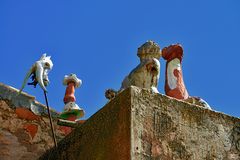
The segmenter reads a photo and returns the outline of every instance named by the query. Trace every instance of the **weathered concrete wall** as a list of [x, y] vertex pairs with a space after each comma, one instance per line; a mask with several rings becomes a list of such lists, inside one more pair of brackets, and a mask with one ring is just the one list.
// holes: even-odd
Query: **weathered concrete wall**
[[235, 160], [240, 159], [240, 119], [236, 118], [220, 113], [205, 109], [159, 94], [154, 94], [149, 91], [133, 87], [125, 90], [119, 94], [99, 111], [78, 128], [60, 142], [57, 150], [51, 150], [47, 153], [43, 155], [40, 159], [54, 159], [64, 160], [87, 159], [91, 160], [93, 159], [104, 160], [108, 159], [121, 160], [138, 160], [142, 159], [147, 160], [157, 159], [166, 160], [222, 160]]
[[[33, 160], [38, 159], [40, 155], [41, 155], [53, 146], [53, 141], [49, 122], [48, 118], [46, 114], [46, 107], [35, 100], [35, 97], [30, 96], [25, 93], [18, 95], [18, 90], [8, 86], [0, 84], [0, 160]], [[58, 140], [61, 140], [65, 135], [64, 130], [56, 124], [56, 119], [54, 118], [54, 126]], [[52, 114], [56, 117], [58, 113], [52, 110]]]
[[124, 92], [118, 96], [90, 118], [83, 124], [77, 128], [60, 142], [59, 145], [58, 150], [51, 150], [40, 158], [42, 160], [48, 159], [57, 160], [75, 160], [79, 159], [90, 160], [120, 160], [118, 159], [126, 160], [130, 159], [130, 137], [131, 115], [130, 105], [131, 103], [131, 98], [129, 92]]
[[158, 94], [149, 94], [147, 90], [133, 89], [132, 92], [132, 128], [132, 159], [136, 160], [143, 159], [152, 159], [171, 160], [169, 159], [180, 160], [236, 160], [240, 159], [240, 119], [235, 118], [224, 114], [205, 109]]

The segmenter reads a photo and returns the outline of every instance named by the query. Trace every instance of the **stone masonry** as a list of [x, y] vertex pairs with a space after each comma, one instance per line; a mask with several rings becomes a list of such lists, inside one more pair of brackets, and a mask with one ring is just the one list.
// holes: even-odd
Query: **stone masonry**
[[[49, 149], [54, 145], [51, 132], [49, 121], [47, 114], [46, 106], [43, 105], [35, 100], [35, 97], [29, 95], [23, 92], [22, 94], [18, 94], [18, 90], [12, 87], [0, 83], [0, 160], [33, 160], [38, 159], [40, 155], [41, 155]], [[59, 141], [66, 136], [66, 133], [60, 129], [60, 128], [57, 124], [56, 118], [60, 115], [55, 111], [51, 110], [53, 116], [54, 124], [57, 140]]]
[[240, 119], [218, 112], [206, 109], [156, 93], [135, 87], [130, 87], [121, 92], [100, 110], [62, 140], [61, 140], [57, 149], [50, 150], [39, 158], [41, 160], [49, 159], [54, 160], [75, 160], [79, 159], [90, 160], [182, 160], [240, 160]]

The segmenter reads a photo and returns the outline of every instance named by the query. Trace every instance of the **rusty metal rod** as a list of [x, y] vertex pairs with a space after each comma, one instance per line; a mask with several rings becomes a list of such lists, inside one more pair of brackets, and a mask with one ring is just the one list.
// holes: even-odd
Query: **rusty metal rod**
[[44, 91], [44, 94], [47, 107], [48, 115], [50, 122], [52, 134], [54, 142], [55, 148], [57, 147], [57, 143], [56, 139], [53, 125], [52, 120], [50, 109], [48, 103], [47, 94], [46, 96], [46, 91]]

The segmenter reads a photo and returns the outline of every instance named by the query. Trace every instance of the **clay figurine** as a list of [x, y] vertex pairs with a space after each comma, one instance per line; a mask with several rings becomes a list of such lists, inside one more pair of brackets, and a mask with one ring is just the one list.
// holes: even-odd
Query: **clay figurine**
[[183, 49], [181, 45], [179, 44], [175, 44], [169, 46], [162, 49], [162, 56], [166, 61], [165, 83], [165, 92], [167, 96], [173, 97], [177, 99], [183, 100], [191, 103], [196, 104], [208, 109], [211, 109], [209, 105], [204, 100], [199, 97], [195, 97], [189, 96], [188, 92], [186, 88], [183, 80], [182, 65], [183, 53]]
[[52, 69], [53, 65], [53, 64], [50, 58], [51, 58], [51, 56], [47, 56], [44, 53], [40, 59], [41, 60], [36, 61], [32, 66], [26, 75], [24, 81], [20, 90], [19, 93], [21, 93], [27, 83], [27, 82], [31, 75], [32, 76], [31, 78], [33, 82], [27, 84], [30, 85], [34, 85], [35, 88], [38, 83], [42, 89], [46, 92], [47, 92], [46, 86], [49, 84], [48, 74], [51, 69]]
[[126, 76], [122, 83], [122, 85], [119, 91], [115, 91], [112, 89], [108, 89], [105, 93], [105, 97], [109, 99], [111, 99], [115, 97], [117, 93], [131, 86], [136, 86], [142, 88], [149, 89], [153, 92], [155, 93], [159, 93], [157, 88], [160, 72], [160, 65], [159, 58], [161, 57], [161, 53], [160, 48], [158, 44], [152, 41], [147, 41], [147, 42], [142, 45], [142, 46], [138, 48], [138, 50], [137, 54], [140, 59], [140, 63], [136, 68], [132, 70], [128, 76]]

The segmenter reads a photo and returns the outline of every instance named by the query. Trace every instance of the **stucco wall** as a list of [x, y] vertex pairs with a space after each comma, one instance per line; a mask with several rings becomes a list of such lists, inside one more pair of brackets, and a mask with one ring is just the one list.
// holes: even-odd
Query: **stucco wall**
[[240, 159], [240, 119], [236, 118], [217, 112], [195, 106], [163, 95], [155, 94], [151, 94], [147, 91], [136, 88], [132, 90], [132, 126], [131, 125], [132, 131], [132, 159], [136, 160], [141, 159], [155, 159], [168, 160], [172, 159], [181, 160], [236, 160]]
[[152, 93], [148, 90], [132, 87], [126, 89], [120, 93], [95, 114], [71, 133], [67, 136], [66, 128], [56, 125], [56, 120], [58, 113], [52, 110], [54, 118], [54, 126], [59, 143], [57, 149], [53, 149], [53, 142], [49, 122], [46, 113], [46, 107], [35, 100], [33, 96], [25, 94], [18, 95], [16, 89], [2, 84], [0, 84], [0, 160], [21, 160], [48, 159], [59, 160], [92, 159], [106, 160], [107, 159], [124, 160], [155, 159], [168, 160], [172, 159], [177, 160], [200, 160], [204, 159], [209, 160], [236, 160], [240, 159], [240, 119], [221, 113], [209, 110], [159, 94]]
[[[32, 160], [36, 159], [45, 152], [53, 146], [53, 141], [49, 122], [48, 118], [46, 114], [46, 107], [35, 100], [35, 97], [29, 95], [25, 93], [18, 95], [18, 90], [4, 84], [0, 84], [0, 160]], [[60, 127], [56, 123], [56, 118], [58, 115], [59, 114], [52, 109], [52, 114], [55, 118], [53, 118], [54, 126], [56, 134], [58, 141], [64, 137], [65, 137], [65, 131]]]
[[150, 91], [134, 87], [130, 87], [119, 94], [95, 114], [59, 143], [59, 148], [50, 150], [39, 159], [69, 160], [82, 159], [93, 159], [104, 160], [108, 159], [123, 160], [153, 160], [172, 160], [225, 160], [236, 160], [240, 159], [240, 119], [217, 112], [209, 110], [159, 94], [150, 93]]

